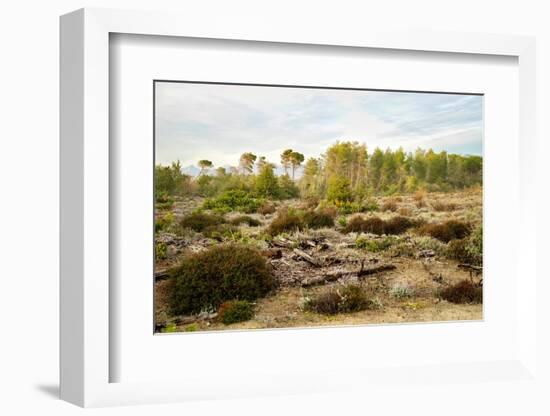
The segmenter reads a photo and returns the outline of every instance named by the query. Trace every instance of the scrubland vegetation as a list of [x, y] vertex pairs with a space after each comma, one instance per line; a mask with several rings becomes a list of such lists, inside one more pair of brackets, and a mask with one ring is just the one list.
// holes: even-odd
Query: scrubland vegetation
[[208, 330], [312, 326], [473, 319], [482, 319], [482, 159], [477, 156], [465, 156], [421, 150], [406, 154], [402, 149], [368, 152], [365, 145], [353, 142], [338, 142], [318, 158], [308, 158], [290, 148], [281, 152], [279, 175], [275, 164], [250, 152], [243, 153], [234, 168], [222, 168], [207, 159], [196, 161], [201, 173], [195, 177], [183, 174], [179, 162], [155, 168], [155, 257], [155, 323], [159, 332], [190, 332]]

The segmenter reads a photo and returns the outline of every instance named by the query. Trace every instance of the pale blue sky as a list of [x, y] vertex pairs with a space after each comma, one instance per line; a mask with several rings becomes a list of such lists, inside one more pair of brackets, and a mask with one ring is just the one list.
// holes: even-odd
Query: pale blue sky
[[240, 154], [248, 150], [278, 164], [281, 151], [290, 147], [309, 157], [319, 157], [333, 142], [347, 140], [365, 142], [370, 153], [375, 147], [396, 149], [401, 146], [407, 151], [421, 147], [426, 149], [443, 150], [453, 153], [482, 155], [482, 96], [442, 94], [337, 90], [177, 83], [156, 83], [156, 163], [167, 164], [179, 158], [183, 166], [194, 165], [201, 159], [211, 159], [215, 166], [236, 165]]

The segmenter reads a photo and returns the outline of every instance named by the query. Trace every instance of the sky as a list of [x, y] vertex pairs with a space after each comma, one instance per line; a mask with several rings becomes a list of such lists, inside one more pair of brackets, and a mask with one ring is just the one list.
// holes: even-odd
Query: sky
[[336, 141], [355, 141], [366, 144], [370, 153], [375, 147], [396, 149], [402, 147], [407, 151], [412, 151], [418, 147], [451, 153], [481, 155], [483, 134], [482, 97], [472, 95], [318, 89], [253, 86], [157, 82], [155, 102], [155, 131], [156, 163], [165, 165], [177, 160], [184, 166], [196, 165], [199, 159], [210, 159], [216, 166], [236, 166], [242, 152], [250, 151], [259, 156], [265, 156], [269, 162], [279, 163], [282, 150], [289, 148], [304, 154], [306, 158], [319, 156]]

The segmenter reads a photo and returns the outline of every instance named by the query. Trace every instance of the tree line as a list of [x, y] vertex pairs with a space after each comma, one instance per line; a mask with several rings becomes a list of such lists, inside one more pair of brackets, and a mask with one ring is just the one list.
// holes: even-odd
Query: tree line
[[[259, 197], [282, 199], [298, 197], [315, 197], [332, 201], [358, 201], [372, 195], [408, 193], [423, 189], [430, 191], [450, 191], [482, 184], [482, 157], [473, 155], [462, 155], [419, 149], [413, 152], [406, 152], [401, 148], [395, 150], [375, 148], [370, 154], [364, 143], [345, 141], [336, 143], [318, 158], [309, 157], [306, 161], [304, 155], [292, 149], [285, 149], [280, 156], [280, 163], [285, 173], [278, 176], [274, 173], [277, 165], [248, 151], [241, 155], [236, 166], [229, 169], [222, 167], [214, 168], [212, 161], [204, 159], [197, 162], [200, 172], [196, 178], [182, 173], [179, 161], [167, 166], [156, 165], [155, 170], [155, 186], [158, 198], [168, 195], [196, 195], [211, 197], [229, 190], [244, 190]], [[296, 180], [296, 171], [302, 168], [301, 177]]]

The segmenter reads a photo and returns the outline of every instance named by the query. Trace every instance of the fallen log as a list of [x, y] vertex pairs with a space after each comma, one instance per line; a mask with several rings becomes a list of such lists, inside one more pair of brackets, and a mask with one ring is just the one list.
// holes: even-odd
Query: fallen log
[[354, 272], [337, 271], [337, 272], [328, 273], [324, 275], [318, 276], [313, 276], [302, 280], [301, 285], [303, 287], [310, 287], [319, 285], [323, 285], [327, 283], [336, 281], [343, 276], [347, 274], [353, 274]]
[[155, 277], [155, 281], [165, 280], [169, 278], [169, 274], [168, 269], [157, 269], [159, 270], [155, 270], [154, 277]]
[[389, 264], [381, 264], [373, 266], [368, 267], [364, 268], [364, 262], [361, 263], [361, 268], [357, 273], [358, 278], [386, 271], [388, 271], [396, 269], [396, 266], [392, 264], [388, 263]]
[[281, 238], [275, 238], [277, 239], [273, 239], [271, 243], [274, 246], [284, 248], [291, 248], [292, 244], [293, 243], [289, 240]]
[[322, 266], [322, 262], [318, 259], [315, 258], [303, 251], [299, 249], [295, 248], [293, 251], [298, 257], [306, 261], [316, 267], [320, 267]]
[[456, 267], [464, 269], [478, 272], [482, 272], [483, 268], [480, 266], [470, 265], [472, 264], [461, 263]]

